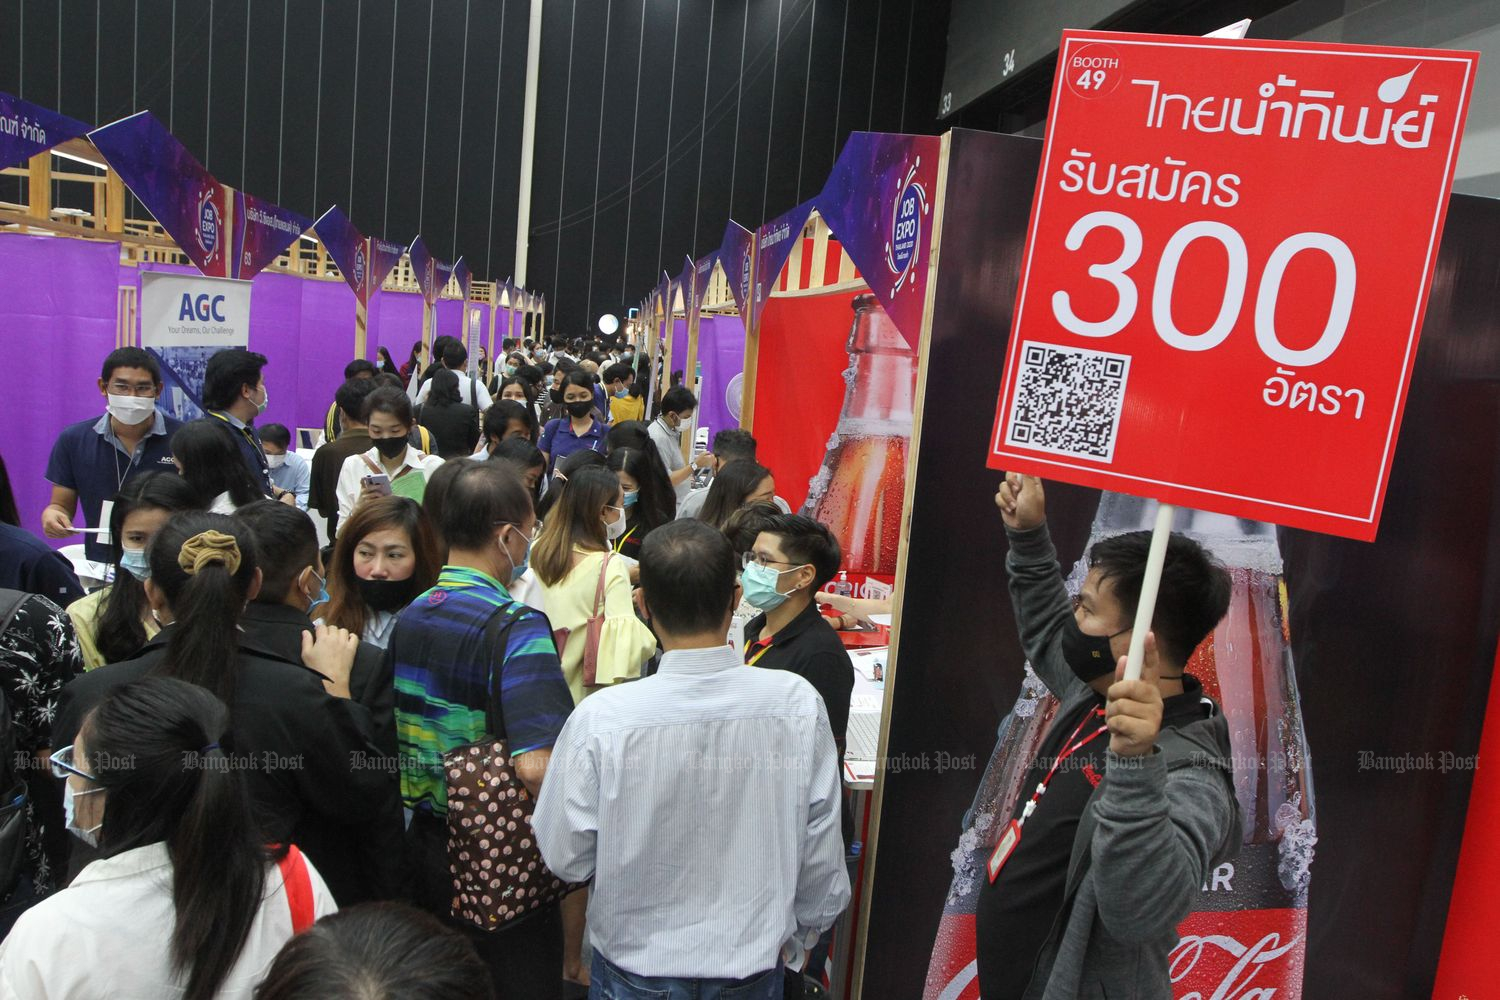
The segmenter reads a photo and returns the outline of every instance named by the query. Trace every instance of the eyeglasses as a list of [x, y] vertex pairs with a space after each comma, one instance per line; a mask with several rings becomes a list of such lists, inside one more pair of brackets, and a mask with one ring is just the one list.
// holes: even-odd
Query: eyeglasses
[[742, 557], [742, 568], [747, 568], [753, 564], [765, 567], [772, 565], [781, 565], [790, 567], [794, 567], [802, 565], [783, 560], [776, 560], [758, 556], [752, 552], [745, 552]]
[[[540, 521], [534, 525], [532, 530], [527, 537], [529, 541], [534, 543], [539, 536], [540, 528]], [[508, 526], [515, 527], [519, 532], [521, 527], [514, 522], [502, 521], [493, 522], [494, 527]]]
[[75, 765], [75, 745], [68, 745], [53, 753], [49, 758], [53, 775], [58, 778], [65, 779], [70, 775], [76, 775], [90, 781], [97, 781], [96, 777]]
[[155, 396], [158, 386], [154, 383], [128, 383], [117, 381], [112, 381], [106, 386], [108, 393], [116, 395], [127, 395], [141, 397]]

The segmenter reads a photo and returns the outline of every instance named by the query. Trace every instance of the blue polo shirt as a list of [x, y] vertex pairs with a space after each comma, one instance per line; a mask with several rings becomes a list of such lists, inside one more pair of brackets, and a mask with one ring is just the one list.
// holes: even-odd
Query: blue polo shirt
[[223, 420], [230, 428], [254, 481], [266, 496], [270, 496], [272, 492], [269, 464], [256, 430], [253, 425], [247, 424], [227, 411], [209, 411], [209, 416]]
[[550, 457], [546, 475], [551, 475], [561, 460], [578, 451], [591, 450], [604, 454], [606, 450], [607, 428], [595, 417], [589, 430], [581, 436], [573, 431], [570, 418], [562, 417], [548, 422], [542, 434], [538, 447]]
[[[45, 478], [54, 485], [75, 491], [78, 495], [83, 515], [83, 527], [101, 527], [99, 520], [102, 503], [110, 499], [134, 476], [151, 471], [175, 471], [169, 441], [181, 423], [157, 410], [151, 430], [130, 454], [113, 431], [109, 414], [72, 424], [64, 429], [55, 442], [48, 461]], [[89, 560], [107, 562], [111, 559], [110, 546], [99, 543], [97, 534], [85, 537], [85, 551]]]

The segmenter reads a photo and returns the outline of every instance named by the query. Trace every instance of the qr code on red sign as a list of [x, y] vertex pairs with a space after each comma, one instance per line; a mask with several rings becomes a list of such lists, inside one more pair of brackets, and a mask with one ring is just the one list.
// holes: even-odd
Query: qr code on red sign
[[1112, 461], [1130, 364], [1130, 357], [1082, 349], [1027, 342], [1022, 345], [1005, 442], [1018, 447], [1105, 462]]

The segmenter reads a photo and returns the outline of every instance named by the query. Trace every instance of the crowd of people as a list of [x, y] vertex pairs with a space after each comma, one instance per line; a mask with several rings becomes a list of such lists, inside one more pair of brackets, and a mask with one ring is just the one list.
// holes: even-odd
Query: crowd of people
[[[25, 528], [0, 460], [0, 918], [0, 997], [372, 998], [437, 997], [779, 998], [818, 995], [833, 926], [850, 902], [854, 826], [840, 774], [855, 673], [836, 630], [891, 607], [825, 591], [843, 564], [839, 543], [824, 524], [789, 511], [749, 432], [724, 429], [695, 457], [682, 439], [697, 403], [683, 384], [646, 392], [629, 344], [506, 342], [502, 364], [472, 367], [461, 342], [438, 337], [428, 367], [418, 344], [404, 367], [356, 359], [345, 370], [311, 461], [298, 454], [289, 428], [266, 423], [265, 356], [232, 348], [207, 359], [202, 396], [209, 415], [182, 424], [158, 411], [162, 374], [149, 352], [122, 347], [105, 358], [97, 385], [106, 412], [65, 428], [50, 453], [43, 533], [62, 540], [87, 524], [86, 556], [109, 569], [88, 593], [67, 559]], [[1047, 532], [1042, 483], [1012, 473], [995, 497], [1010, 547], [1006, 567], [1025, 656], [1062, 703], [991, 855], [977, 905], [978, 979], [987, 999], [1166, 995], [1175, 930], [1210, 869], [1233, 855], [1241, 834], [1224, 717], [1184, 667], [1229, 607], [1229, 576], [1194, 541], [1172, 537], [1140, 681], [1121, 674], [1148, 555], [1145, 532], [1096, 542], [1081, 591], [1069, 595]]]
[[[812, 596], [839, 571], [839, 546], [825, 526], [788, 512], [746, 431], [722, 430], [702, 456], [683, 447], [697, 401], [682, 385], [648, 398], [629, 344], [506, 342], [502, 364], [471, 369], [464, 344], [442, 336], [431, 346], [435, 364], [351, 361], [327, 411], [323, 443], [307, 459], [287, 426], [256, 422], [266, 408], [265, 356], [233, 348], [208, 358], [202, 395], [208, 416], [181, 424], [157, 411], [162, 372], [149, 352], [123, 347], [105, 358], [98, 385], [106, 413], [66, 428], [52, 449], [43, 533], [59, 540], [104, 520], [109, 533], [85, 535], [88, 558], [107, 567], [107, 582], [88, 593], [66, 559], [26, 530], [10, 500], [0, 546], [19, 557], [0, 585], [23, 594], [0, 639], [21, 809], [11, 816], [15, 884], [0, 915], [0, 996], [561, 996], [593, 988], [610, 996], [650, 996], [661, 983], [713, 982], [725, 996], [798, 996], [828, 952], [828, 931], [849, 902], [849, 835], [838, 764], [854, 669]], [[708, 757], [752, 755], [772, 745], [811, 764], [753, 776], [692, 765]], [[730, 626], [751, 605], [756, 615], [745, 655], [729, 644]], [[336, 992], [357, 979], [411, 992]], [[382, 942], [404, 943], [413, 961], [395, 961]]]

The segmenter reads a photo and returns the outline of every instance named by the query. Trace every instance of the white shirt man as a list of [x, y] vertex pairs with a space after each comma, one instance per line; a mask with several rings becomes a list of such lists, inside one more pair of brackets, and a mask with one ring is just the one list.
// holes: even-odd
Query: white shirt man
[[725, 536], [699, 521], [676, 521], [651, 533], [640, 562], [644, 603], [666, 652], [656, 676], [596, 692], [575, 708], [558, 739], [532, 822], [548, 868], [568, 882], [594, 878], [587, 915], [595, 956], [591, 979], [606, 991], [626, 973], [661, 991], [708, 979], [733, 980], [759, 995], [780, 978], [783, 961], [799, 969], [808, 949], [846, 907], [851, 895], [840, 828], [840, 793], [837, 754], [824, 704], [807, 680], [787, 671], [748, 669], [725, 640], [731, 615], [740, 598], [734, 554]]

